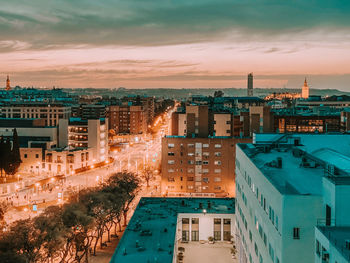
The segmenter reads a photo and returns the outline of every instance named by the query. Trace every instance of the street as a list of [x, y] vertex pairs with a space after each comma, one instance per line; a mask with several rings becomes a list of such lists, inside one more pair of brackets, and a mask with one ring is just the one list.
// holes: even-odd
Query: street
[[[6, 222], [10, 223], [16, 220], [32, 217], [41, 212], [47, 207], [51, 205], [62, 205], [72, 193], [76, 192], [88, 187], [93, 187], [106, 181], [110, 175], [117, 172], [126, 171], [133, 172], [137, 174], [141, 174], [143, 169], [148, 166], [155, 172], [155, 179], [150, 183], [150, 187], [146, 189], [146, 183], [141, 180], [141, 188], [136, 201], [143, 196], [152, 196], [159, 195], [160, 185], [160, 177], [159, 170], [161, 155], [161, 138], [168, 133], [170, 122], [171, 113], [177, 108], [175, 107], [157, 117], [152, 125], [153, 135], [138, 136], [139, 139], [134, 143], [130, 143], [124, 146], [118, 151], [109, 152], [112, 162], [106, 161], [102, 167], [98, 167], [76, 174], [70, 174], [63, 177], [55, 177], [47, 178], [40, 175], [30, 178], [30, 182], [25, 183], [29, 186], [19, 189], [16, 186], [16, 190], [0, 196], [0, 200], [5, 202], [11, 207], [5, 216]], [[133, 206], [138, 205], [135, 201]]]

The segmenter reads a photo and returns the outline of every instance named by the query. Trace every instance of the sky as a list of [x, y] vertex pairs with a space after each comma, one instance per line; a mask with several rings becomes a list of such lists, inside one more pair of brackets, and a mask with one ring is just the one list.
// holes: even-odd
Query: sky
[[350, 90], [350, 0], [164, 0], [14, 0], [8, 1], [0, 0], [0, 81], [10, 75], [12, 85], [44, 87], [83, 88], [91, 87], [100, 88], [233, 88], [246, 88], [247, 73], [254, 72], [254, 86], [262, 88], [298, 88], [302, 86], [304, 78], [307, 77], [311, 88]]

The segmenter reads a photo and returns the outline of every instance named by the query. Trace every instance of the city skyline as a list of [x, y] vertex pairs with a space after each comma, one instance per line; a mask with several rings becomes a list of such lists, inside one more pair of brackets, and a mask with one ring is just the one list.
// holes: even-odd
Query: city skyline
[[151, 1], [129, 1], [125, 2], [105, 1], [101, 3], [90, 1], [54, 1], [48, 4], [44, 1], [28, 2], [18, 0], [1, 4], [0, 47], [1, 71], [5, 76], [9, 74], [13, 84], [24, 86], [37, 86], [75, 88], [93, 87], [110, 88], [120, 87], [135, 88], [242, 88], [246, 87], [246, 74], [253, 71], [255, 78], [255, 87], [268, 88], [301, 88], [306, 75], [309, 80], [311, 88], [323, 89], [328, 88], [350, 91], [348, 84], [350, 77], [350, 55], [347, 49], [350, 43], [350, 21], [349, 17], [350, 5], [347, 1], [327, 1], [282, 3], [278, 1], [248, 1], [244, 2], [223, 0], [217, 1]]

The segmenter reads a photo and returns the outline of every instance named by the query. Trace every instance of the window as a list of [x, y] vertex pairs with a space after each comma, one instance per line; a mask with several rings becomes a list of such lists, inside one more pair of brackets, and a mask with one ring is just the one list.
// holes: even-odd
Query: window
[[219, 177], [214, 177], [214, 182], [221, 182], [221, 178]]
[[170, 173], [173, 173], [174, 171], [174, 169], [168, 169], [169, 174]]
[[214, 169], [214, 173], [221, 173], [221, 169]]
[[221, 161], [214, 161], [214, 164], [217, 165], [221, 165]]
[[293, 228], [293, 239], [300, 239], [300, 228]]
[[194, 181], [194, 177], [187, 177], [187, 181]]
[[194, 148], [194, 144], [188, 144], [188, 148]]
[[24, 158], [27, 158], [27, 154], [24, 154]]
[[209, 182], [209, 178], [205, 177], [201, 180], [203, 180], [203, 182], [208, 183]]
[[209, 169], [202, 169], [202, 174], [206, 174], [209, 173]]
[[35, 158], [39, 158], [39, 154], [37, 154], [36, 153]]
[[320, 243], [317, 239], [316, 241], [316, 253], [319, 257], [321, 252], [320, 246]]
[[197, 165], [201, 165], [202, 163], [202, 161], [196, 161], [195, 164]]
[[209, 155], [209, 152], [203, 152], [203, 154], [202, 155], [206, 157], [209, 157], [210, 153]]
[[194, 164], [194, 160], [188, 160], [188, 164]]
[[174, 182], [175, 181], [174, 177], [168, 177], [168, 181], [170, 182]]
[[203, 144], [203, 148], [209, 148], [209, 144]]
[[214, 240], [219, 241], [221, 241], [221, 218], [214, 218]]
[[215, 144], [215, 146], [213, 147], [217, 148], [221, 148], [221, 144]]
[[173, 152], [168, 152], [168, 156], [175, 156], [175, 153]]
[[169, 143], [168, 146], [168, 148], [174, 148], [175, 144], [174, 146], [174, 143]]
[[221, 152], [215, 152], [214, 156], [215, 155], [217, 157], [221, 157]]
[[194, 169], [192, 168], [191, 168], [186, 171], [189, 173], [194, 173]]
[[194, 153], [188, 153], [188, 156], [194, 156]]
[[175, 162], [175, 160], [168, 160], [168, 164], [174, 164]]
[[221, 190], [221, 187], [220, 186], [216, 186], [215, 185], [214, 190]]
[[189, 190], [192, 190], [193, 188], [192, 184], [191, 186], [190, 184], [188, 187]]
[[202, 164], [204, 165], [208, 165], [209, 163], [209, 161], [203, 161]]

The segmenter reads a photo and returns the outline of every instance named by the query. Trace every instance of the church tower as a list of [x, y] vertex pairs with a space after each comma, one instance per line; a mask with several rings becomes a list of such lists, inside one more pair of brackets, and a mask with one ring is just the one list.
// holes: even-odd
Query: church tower
[[309, 89], [306, 78], [305, 77], [304, 86], [302, 88], [302, 92], [301, 97], [305, 99], [308, 99], [309, 97]]
[[7, 91], [11, 90], [10, 82], [9, 75], [7, 75], [6, 85], [6, 89]]

